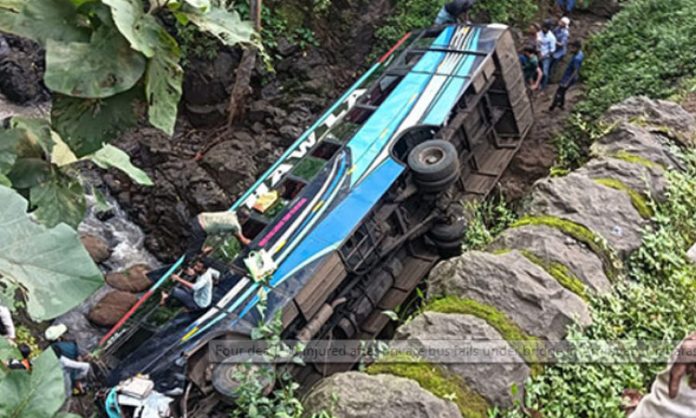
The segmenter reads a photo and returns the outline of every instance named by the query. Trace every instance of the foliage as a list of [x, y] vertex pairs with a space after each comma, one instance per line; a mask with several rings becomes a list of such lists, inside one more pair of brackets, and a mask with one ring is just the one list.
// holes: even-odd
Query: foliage
[[41, 352], [41, 350], [36, 339], [32, 333], [30, 329], [22, 325], [18, 325], [16, 328], [16, 343], [18, 347], [22, 344], [26, 344], [30, 348], [31, 352], [30, 358], [34, 358], [38, 356]]
[[464, 248], [467, 250], [478, 250], [482, 249], [493, 241], [493, 239], [516, 220], [517, 216], [500, 196], [493, 199], [480, 203], [469, 204], [466, 208], [466, 211], [469, 215], [469, 220], [463, 241]]
[[32, 119], [15, 117], [11, 119], [10, 128], [0, 131], [0, 138], [3, 142], [3, 147], [0, 151], [0, 175], [6, 175], [5, 186], [11, 186], [30, 198], [34, 216], [47, 226], [51, 227], [63, 222], [75, 227], [82, 221], [85, 210], [84, 188], [74, 166], [81, 160], [88, 160], [103, 168], [117, 168], [130, 176], [135, 182], [145, 185], [152, 185], [151, 181], [145, 173], [132, 165], [127, 154], [117, 148], [106, 144], [95, 152], [78, 159], [69, 146], [58, 134], [52, 131], [47, 121], [40, 119]]
[[[431, 27], [440, 8], [447, 2], [443, 0], [434, 1], [424, 0], [397, 0], [391, 14], [375, 33], [376, 41], [373, 46], [373, 50], [376, 55], [382, 53], [408, 32], [417, 29]], [[524, 0], [513, 2], [506, 0], [479, 0], [475, 6], [470, 17], [481, 17], [492, 22], [509, 24], [524, 25], [532, 19], [538, 8], [534, 0]]]
[[692, 0], [678, 0], [671, 2], [656, 0], [635, 0], [626, 3], [603, 31], [591, 39], [586, 49], [587, 59], [581, 74], [585, 82], [587, 92], [585, 98], [576, 106], [573, 116], [562, 134], [556, 140], [559, 155], [555, 171], [571, 169], [580, 165], [586, 157], [586, 149], [593, 140], [587, 131], [608, 107], [631, 96], [646, 95], [655, 98], [665, 98], [675, 95], [684, 85], [684, 80], [691, 80], [696, 70], [696, 50], [686, 47], [696, 35], [696, 3]]
[[[591, 305], [593, 324], [583, 330], [576, 328], [571, 330], [568, 339], [581, 355], [593, 355], [582, 343], [589, 340], [628, 341], [677, 341], [696, 328], [696, 267], [685, 256], [686, 251], [696, 238], [696, 218], [692, 215], [696, 210], [696, 151], [685, 151], [683, 161], [688, 168], [686, 172], [668, 172], [667, 201], [655, 205], [654, 226], [646, 229], [641, 247], [632, 256], [626, 266], [632, 281], [617, 283], [613, 293], [602, 297], [593, 297]], [[626, 388], [646, 390], [658, 370], [663, 368], [664, 364], [623, 362], [625, 353], [620, 353], [620, 358], [605, 358], [605, 362], [594, 364], [563, 363], [548, 367], [543, 375], [536, 378], [528, 385], [526, 403], [529, 408], [539, 410], [546, 418], [557, 418], [571, 416], [621, 418], [626, 417], [621, 408], [621, 393]], [[509, 416], [519, 416], [518, 411]]]
[[33, 360], [32, 373], [20, 370], [13, 370], [3, 373], [0, 383], [0, 391], [3, 395], [0, 399], [0, 416], [18, 418], [55, 417], [64, 402], [66, 395], [63, 380], [63, 372], [55, 355], [52, 350], [47, 350]]
[[479, 302], [469, 298], [462, 298], [454, 296], [447, 296], [429, 301], [422, 309], [424, 311], [430, 311], [442, 313], [455, 314], [472, 315], [485, 321], [499, 333], [505, 340], [509, 342], [518, 353], [532, 369], [532, 374], [537, 374], [541, 372], [540, 360], [537, 356], [539, 344], [539, 340], [535, 337], [529, 335], [516, 324], [513, 320], [493, 306]]
[[63, 223], [51, 229], [33, 222], [26, 214], [27, 201], [6, 186], [0, 186], [0, 201], [4, 202], [0, 215], [0, 225], [6, 225], [0, 235], [0, 281], [19, 286], [22, 291], [26, 293], [28, 314], [35, 320], [45, 320], [57, 317], [80, 303], [93, 292], [102, 285], [101, 274], [81, 244], [76, 231]]
[[394, 353], [385, 355], [366, 369], [368, 374], [390, 374], [414, 380], [424, 389], [441, 398], [453, 401], [458, 407], [464, 418], [484, 418], [489, 407], [487, 401], [480, 395], [468, 387], [464, 381], [457, 377], [448, 373], [440, 367], [429, 363], [421, 359], [405, 353]]

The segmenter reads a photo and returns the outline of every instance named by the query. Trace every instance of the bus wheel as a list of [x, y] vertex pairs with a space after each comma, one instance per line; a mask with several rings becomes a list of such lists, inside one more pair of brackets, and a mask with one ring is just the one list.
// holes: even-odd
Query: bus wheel
[[436, 189], [448, 186], [456, 179], [459, 173], [459, 162], [457, 150], [450, 142], [442, 140], [428, 140], [414, 147], [409, 154], [407, 163], [414, 175], [416, 182], [432, 189]]
[[273, 375], [273, 366], [269, 364], [250, 364], [241, 356], [233, 356], [224, 360], [214, 367], [211, 379], [214, 389], [226, 403], [234, 404], [239, 392], [240, 387], [248, 382], [253, 382], [262, 386], [264, 395], [269, 395], [273, 389], [275, 382], [272, 377]]
[[443, 223], [437, 223], [427, 232], [433, 241], [442, 243], [461, 242], [465, 235], [467, 228], [467, 222], [462, 219], [451, 224]]

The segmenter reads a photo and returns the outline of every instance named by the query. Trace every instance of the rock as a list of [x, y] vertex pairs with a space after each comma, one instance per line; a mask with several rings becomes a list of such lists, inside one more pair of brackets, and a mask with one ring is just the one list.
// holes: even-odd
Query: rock
[[137, 296], [127, 292], [115, 290], [103, 296], [89, 312], [87, 318], [93, 323], [100, 326], [109, 327], [117, 323], [119, 319], [125, 315], [128, 311], [138, 300]]
[[138, 264], [131, 267], [125, 272], [116, 272], [108, 273], [105, 278], [106, 283], [118, 290], [134, 293], [142, 292], [148, 289], [152, 286], [152, 281], [148, 279], [146, 274], [150, 270], [148, 266], [143, 264]]
[[489, 247], [489, 251], [513, 249], [529, 251], [541, 259], [546, 261], [559, 263], [565, 266], [590, 289], [598, 293], [605, 293], [611, 290], [611, 284], [604, 272], [602, 260], [583, 244], [566, 235], [557, 229], [541, 225], [530, 225], [522, 227], [509, 229], [503, 232]]
[[613, 106], [603, 115], [603, 120], [607, 122], [631, 122], [635, 124], [646, 124], [651, 128], [657, 128], [657, 132], [667, 133], [664, 128], [668, 128], [677, 140], [679, 140], [684, 145], [693, 144], [696, 136], [696, 118], [676, 103], [662, 100], [653, 100], [643, 96], [630, 98], [619, 104]]
[[613, 131], [594, 142], [591, 148], [592, 154], [600, 156], [611, 157], [622, 154], [627, 155], [636, 156], [660, 165], [666, 168], [674, 168], [680, 166], [675, 159], [667, 150], [667, 142], [645, 128], [631, 124], [621, 123]]
[[429, 277], [428, 294], [430, 298], [449, 295], [468, 298], [493, 306], [505, 314], [528, 334], [553, 341], [561, 340], [565, 337], [567, 328], [576, 321], [585, 326], [591, 322], [589, 310], [580, 297], [563, 287], [544, 270], [530, 261], [516, 250], [502, 255], [473, 251], [441, 263], [434, 268]]
[[375, 417], [386, 418], [460, 418], [461, 414], [453, 402], [440, 399], [422, 388], [414, 381], [396, 376], [380, 374], [372, 376], [358, 372], [347, 372], [334, 375], [323, 380], [311, 390], [304, 400], [305, 413], [307, 417], [322, 410], [332, 411], [332, 416], [339, 418], [371, 418]]
[[521, 392], [512, 397], [511, 386], [523, 387], [525, 381], [530, 375], [530, 369], [524, 361], [504, 339], [500, 334], [483, 320], [470, 315], [448, 314], [425, 312], [397, 330], [396, 339], [408, 340], [409, 347], [414, 347], [426, 353], [451, 352], [467, 346], [462, 340], [479, 342], [480, 346], [505, 354], [495, 356], [493, 363], [484, 363], [491, 360], [490, 356], [483, 355], [479, 357], [470, 356], [465, 363], [454, 363], [451, 357], [440, 359], [424, 356], [424, 360], [439, 364], [453, 374], [461, 377], [467, 386], [483, 396], [490, 404], [506, 408], [511, 407], [514, 400], [521, 400]]
[[694, 244], [687, 253], [687, 256], [692, 262], [696, 264], [696, 244]]
[[83, 234], [80, 236], [80, 240], [92, 259], [97, 263], [101, 263], [107, 260], [110, 256], [110, 249], [107, 242], [100, 237], [94, 235], [88, 234]]
[[622, 6], [620, 0], [604, 0], [600, 1], [590, 1], [587, 7], [588, 12], [598, 16], [606, 18], [610, 18], [620, 10]]
[[642, 218], [634, 207], [627, 193], [622, 191], [603, 186], [582, 175], [572, 173], [568, 176], [544, 179], [536, 183], [531, 196], [530, 211], [532, 215], [550, 215], [566, 219], [585, 226], [595, 233], [605, 238], [621, 258], [625, 258], [640, 246], [642, 239], [642, 229], [648, 222]]
[[257, 169], [256, 164], [250, 156], [254, 152], [249, 152], [248, 147], [245, 147], [237, 141], [225, 141], [215, 146], [208, 151], [205, 156], [202, 163], [203, 165], [221, 187], [229, 194], [234, 195], [241, 193], [246, 185], [252, 184], [255, 178]]
[[43, 84], [43, 51], [38, 44], [10, 35], [2, 35], [8, 38], [3, 37], [0, 56], [0, 92], [11, 101], [17, 104], [25, 104], [42, 102], [48, 99], [49, 95]]
[[618, 180], [635, 191], [652, 197], [659, 200], [664, 200], [667, 184], [665, 176], [665, 172], [662, 168], [655, 166], [647, 166], [618, 159], [610, 158], [597, 158], [589, 161], [586, 165], [575, 171], [576, 174], [583, 175], [592, 179], [606, 179], [606, 178]]

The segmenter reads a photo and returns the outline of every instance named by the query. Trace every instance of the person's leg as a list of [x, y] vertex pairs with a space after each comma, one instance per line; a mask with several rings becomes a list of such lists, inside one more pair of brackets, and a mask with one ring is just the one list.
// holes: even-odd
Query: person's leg
[[190, 221], [191, 233], [191, 237], [186, 252], [186, 258], [190, 260], [196, 256], [200, 253], [203, 246], [207, 237], [206, 233], [203, 229], [198, 221], [197, 217], [195, 217]]
[[70, 375], [72, 382], [74, 383], [78, 381], [83, 380], [87, 377], [91, 369], [91, 365], [87, 362], [83, 362], [70, 359], [62, 355], [59, 360], [64, 369], [68, 371]]
[[565, 102], [565, 98], [567, 91], [568, 90], [570, 86], [567, 86], [563, 87], [559, 87], [560, 92], [559, 103], [559, 107], [563, 110], [564, 110]]
[[541, 90], [543, 90], [548, 86], [550, 73], [550, 68], [552, 59], [551, 57], [547, 57], [542, 60], [542, 65], [543, 77], [541, 86]]
[[171, 290], [170, 296], [177, 300], [189, 310], [198, 310], [199, 308], [193, 299], [192, 293], [180, 287], [176, 286]]
[[576, 0], [565, 0], [566, 6], [566, 10], [568, 13], [572, 13], [572, 10], [573, 12], [575, 6]]
[[554, 96], [553, 102], [549, 110], [553, 111], [556, 107], [560, 107], [563, 108], [562, 102], [565, 89], [565, 87], [559, 85], [559, 86]]

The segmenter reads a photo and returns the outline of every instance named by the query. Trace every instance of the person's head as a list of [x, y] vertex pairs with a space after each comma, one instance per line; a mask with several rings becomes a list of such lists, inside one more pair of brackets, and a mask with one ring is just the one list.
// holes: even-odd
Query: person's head
[[45, 336], [46, 340], [51, 341], [58, 341], [62, 339], [64, 335], [68, 330], [66, 325], [61, 323], [50, 326], [45, 332]]
[[570, 20], [568, 17], [564, 17], [559, 20], [559, 26], [563, 28], [568, 28], [570, 25]]
[[570, 43], [570, 50], [572, 53], [576, 53], [582, 49], [582, 43], [580, 40], [576, 40]]
[[193, 267], [194, 271], [199, 274], [204, 272], [206, 269], [206, 268], [205, 264], [201, 261], [196, 261], [196, 262]]
[[448, 2], [445, 6], [445, 9], [451, 16], [458, 17], [465, 14], [470, 10], [473, 5], [474, 1], [470, 0], [456, 0]]
[[554, 25], [553, 20], [548, 19], [543, 22], [542, 29], [543, 32], [546, 33], [553, 29]]
[[532, 23], [528, 28], [528, 35], [535, 36], [536, 36], [539, 31], [541, 30], [540, 26], [536, 23]]
[[18, 346], [18, 349], [24, 359], [28, 359], [30, 357], [31, 353], [31, 349], [28, 345], [23, 343]]

